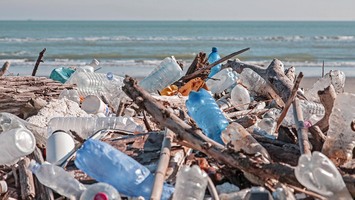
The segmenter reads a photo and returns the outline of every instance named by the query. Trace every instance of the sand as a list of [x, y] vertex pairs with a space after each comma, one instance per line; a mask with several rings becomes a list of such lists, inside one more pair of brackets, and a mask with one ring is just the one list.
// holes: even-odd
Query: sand
[[[355, 93], [355, 77], [346, 77], [345, 86], [344, 90], [346, 91], [344, 92]], [[304, 77], [301, 82], [300, 88], [308, 88], [312, 87], [312, 85], [320, 78], [316, 77]]]

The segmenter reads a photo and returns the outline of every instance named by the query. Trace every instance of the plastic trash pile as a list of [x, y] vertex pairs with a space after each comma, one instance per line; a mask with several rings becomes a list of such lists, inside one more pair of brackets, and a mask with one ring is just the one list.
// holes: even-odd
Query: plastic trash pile
[[[183, 84], [179, 80], [184, 76], [182, 68], [173, 56], [166, 58], [145, 78], [137, 84], [154, 97], [164, 97], [162, 101], [177, 113], [187, 113], [183, 121], [201, 130], [206, 136], [225, 147], [226, 151], [239, 152], [257, 157], [259, 163], [268, 164], [277, 162], [292, 166], [297, 180], [303, 187], [292, 187], [272, 179], [268, 185], [252, 175], [217, 162], [213, 158], [173, 140], [168, 170], [164, 173], [165, 180], [161, 185], [161, 199], [166, 200], [194, 199], [198, 200], [207, 199], [273, 199], [277, 200], [302, 199], [352, 199], [355, 194], [349, 191], [343, 177], [344, 169], [348, 166], [350, 175], [353, 170], [355, 139], [355, 94], [344, 93], [345, 75], [340, 71], [331, 71], [303, 93], [307, 99], [300, 101], [305, 127], [310, 128], [326, 115], [325, 109], [316, 93], [332, 85], [337, 94], [332, 112], [329, 117], [329, 128], [325, 133], [325, 141], [321, 151], [314, 151], [311, 155], [299, 153], [294, 108], [290, 107], [280, 127], [276, 126], [282, 110], [272, 99], [268, 98], [263, 86], [269, 83], [251, 69], [244, 69], [240, 74], [220, 64], [213, 67], [208, 75], [195, 78]], [[65, 68], [57, 69], [52, 72], [51, 76], [54, 80], [77, 85], [73, 90], [63, 90], [58, 100], [49, 103], [40, 110], [38, 114], [27, 119], [22, 119], [9, 113], [0, 113], [0, 198], [10, 197], [14, 199], [38, 198], [38, 184], [42, 184], [53, 192], [55, 198], [64, 197], [75, 200], [89, 200], [150, 199], [159, 167], [159, 154], [163, 141], [165, 127], [161, 127], [158, 121], [135, 105], [123, 90], [124, 78], [111, 73], [104, 74], [94, 71], [100, 64], [95, 60], [90, 64], [73, 70]], [[276, 154], [284, 152], [269, 152], [266, 140], [279, 144], [283, 148], [295, 148], [298, 153], [294, 155], [299, 160], [274, 160]], [[26, 192], [18, 179], [23, 169], [38, 182], [35, 187]], [[207, 60], [210, 64], [219, 60], [218, 50], [214, 47]], [[174, 99], [179, 99], [180, 105], [172, 107]], [[30, 189], [36, 184], [27, 183]], [[148, 139], [154, 135], [160, 139]]]

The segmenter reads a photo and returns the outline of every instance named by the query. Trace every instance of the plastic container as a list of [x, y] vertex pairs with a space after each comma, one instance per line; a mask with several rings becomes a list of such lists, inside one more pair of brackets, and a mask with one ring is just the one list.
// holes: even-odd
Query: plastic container
[[171, 84], [178, 80], [182, 76], [182, 72], [183, 72], [181, 68], [176, 61], [174, 57], [175, 56], [171, 56], [166, 58], [146, 77], [141, 81], [139, 82], [139, 86], [140, 86], [148, 92], [153, 93], [157, 93], [158, 90], [159, 92], [166, 87]]
[[234, 107], [238, 110], [244, 110], [248, 109], [250, 102], [250, 97], [249, 92], [246, 88], [239, 84], [238, 84], [232, 89], [231, 94], [231, 102]]
[[99, 61], [95, 59], [93, 59], [91, 63], [87, 65], [77, 67], [76, 71], [87, 72], [94, 72], [95, 68], [98, 67], [99, 63]]
[[81, 98], [80, 100], [80, 96], [77, 90], [69, 90], [66, 89], [62, 90], [62, 91], [59, 96], [59, 99], [66, 98], [79, 104], [80, 104]]
[[221, 137], [221, 132], [227, 127], [229, 123], [228, 121], [219, 108], [217, 104], [211, 94], [204, 89], [200, 89], [198, 92], [192, 91], [190, 93], [187, 102], [186, 100], [186, 105], [188, 113], [207, 136], [213, 140], [222, 144], [223, 144]]
[[208, 180], [208, 176], [205, 172], [201, 170], [199, 166], [195, 165], [191, 167], [188, 166], [184, 166], [179, 170], [177, 174], [177, 178], [175, 187], [175, 191], [173, 196], [173, 200], [189, 199], [192, 200], [203, 200], [204, 196], [205, 196], [205, 192], [207, 185]]
[[117, 190], [112, 186], [106, 183], [96, 183], [94, 184], [89, 186], [82, 194], [80, 198], [80, 200], [121, 200], [121, 198]]
[[81, 108], [86, 112], [89, 114], [95, 114], [102, 113], [107, 116], [109, 115], [109, 109], [108, 107], [98, 96], [94, 95], [90, 95], [86, 96], [82, 103]]
[[[149, 199], [151, 194], [154, 181], [154, 177], [147, 168], [143, 166], [132, 158], [106, 143], [99, 141], [100, 140], [88, 139], [77, 152], [75, 162], [76, 166], [91, 177], [98, 181], [107, 183], [113, 186], [122, 194], [134, 197], [142, 196], [146, 199]], [[172, 186], [165, 184], [163, 185], [162, 199], [165, 200], [170, 197], [174, 190]]]
[[208, 87], [212, 94], [219, 93], [221, 93], [236, 82], [238, 78], [238, 74], [230, 68], [226, 68], [213, 75], [212, 78], [208, 79], [206, 82], [207, 87]]
[[0, 165], [10, 164], [14, 164], [22, 157], [28, 155], [34, 151], [36, 145], [36, 141], [34, 136], [31, 131], [25, 128], [16, 128], [9, 130], [5, 131], [0, 134]]
[[13, 114], [4, 112], [0, 112], [0, 132], [6, 131], [9, 130], [16, 128], [25, 128], [25, 125], [26, 121], [25, 121]]
[[45, 163], [41, 164], [37, 163], [32, 159], [29, 168], [36, 176], [39, 181], [44, 185], [52, 189], [59, 194], [64, 196], [72, 200], [78, 200], [83, 192], [86, 190], [85, 186], [78, 181], [62, 168], [55, 165], [49, 163]]
[[239, 151], [242, 150], [247, 153], [250, 154], [261, 154], [263, 157], [265, 162], [267, 163], [271, 160], [269, 155], [266, 149], [261, 145], [250, 135], [248, 131], [244, 129], [241, 125], [235, 122], [232, 122], [232, 123], [228, 125], [224, 131], [222, 132], [222, 136], [221, 136], [224, 143], [226, 144], [230, 143], [235, 151]]
[[63, 131], [56, 131], [48, 138], [46, 148], [46, 159], [48, 162], [53, 164], [57, 162], [62, 160], [66, 155], [74, 149], [75, 145], [75, 143], [73, 139], [70, 135]]
[[118, 117], [97, 117], [99, 118], [91, 117], [56, 117], [51, 119], [48, 124], [48, 133], [50, 134], [57, 130], [62, 130], [68, 132], [71, 130], [75, 131], [78, 134], [84, 139], [86, 139], [99, 130], [104, 129], [119, 129], [134, 132], [144, 132], [144, 128], [134, 122], [133, 118], [120, 116]]
[[[208, 63], [211, 64], [221, 59], [218, 53], [218, 49], [216, 47], [212, 47], [212, 52], [209, 54], [208, 59]], [[213, 77], [213, 76], [219, 72], [221, 68], [221, 64], [219, 64], [213, 67], [212, 68], [208, 77], [209, 78]]]
[[8, 191], [8, 187], [6, 181], [1, 180], [0, 183], [0, 194], [3, 194], [7, 192]]
[[328, 157], [319, 152], [315, 151], [310, 155], [304, 154], [299, 158], [298, 165], [295, 169], [295, 175], [298, 181], [304, 186], [311, 190], [320, 194], [324, 196], [328, 199], [347, 200], [351, 200], [352, 198], [344, 182], [342, 177], [337, 168], [333, 163]]
[[322, 152], [326, 155], [337, 165], [345, 163], [353, 158], [353, 150], [355, 146], [355, 133], [351, 126], [352, 122], [355, 118], [355, 94], [343, 93], [344, 94], [339, 94], [335, 100], [333, 109], [329, 119], [329, 129], [327, 135], [327, 139], [323, 145]]

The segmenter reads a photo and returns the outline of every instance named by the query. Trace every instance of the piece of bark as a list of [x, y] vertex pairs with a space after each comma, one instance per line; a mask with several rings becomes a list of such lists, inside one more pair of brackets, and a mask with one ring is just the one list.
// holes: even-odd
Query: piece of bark
[[236, 122], [241, 125], [245, 128], [247, 128], [253, 125], [257, 122], [257, 116], [255, 115], [248, 115], [244, 116], [233, 121]]
[[196, 56], [195, 58], [188, 69], [185, 75], [187, 75], [191, 74], [197, 70], [207, 65], [207, 57], [206, 53], [202, 52], [199, 52]]
[[295, 72], [295, 68], [296, 67], [292, 66], [291, 67], [285, 70], [285, 75], [289, 78], [291, 82], [294, 82], [296, 77]]
[[317, 151], [321, 152], [323, 145], [326, 139], [326, 137], [318, 126], [314, 125], [309, 128], [309, 132], [311, 133], [312, 137], [313, 138], [309, 138], [310, 143], [311, 141], [312, 147], [312, 151]]
[[265, 114], [265, 113], [270, 110], [268, 109], [251, 109], [249, 110], [245, 110], [239, 111], [228, 113], [226, 114], [228, 118], [239, 118], [250, 115], [255, 115], [261, 118], [261, 115]]
[[298, 142], [299, 142], [300, 149], [300, 153], [302, 154], [306, 154], [310, 155], [311, 153], [311, 148], [308, 139], [308, 130], [305, 126], [304, 124], [303, 113], [301, 106], [298, 99], [296, 98], [293, 102], [294, 121], [295, 121], [297, 129]]
[[27, 158], [25, 158], [19, 162], [19, 174], [21, 191], [21, 195], [22, 199], [31, 200], [35, 198], [35, 189], [33, 177], [32, 173], [28, 168], [28, 166], [30, 162], [29, 158], [25, 157]]
[[4, 75], [8, 70], [10, 66], [10, 62], [6, 61], [0, 70], [0, 77]]
[[320, 101], [324, 107], [325, 111], [323, 118], [316, 123], [315, 126], [317, 126], [324, 132], [328, 131], [329, 127], [329, 118], [333, 108], [335, 99], [336, 99], [337, 95], [335, 91], [334, 87], [331, 83], [330, 86], [329, 86], [322, 91], [318, 91], [318, 95], [320, 99]]
[[44, 62], [42, 59], [46, 50], [46, 48], [45, 48], [40, 52], [35, 65], [32, 73], [32, 76], [35, 76], [39, 65], [41, 62]]

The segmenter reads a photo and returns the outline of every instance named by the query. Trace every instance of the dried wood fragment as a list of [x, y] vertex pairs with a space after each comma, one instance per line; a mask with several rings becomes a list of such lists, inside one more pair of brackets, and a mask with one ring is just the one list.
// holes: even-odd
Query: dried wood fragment
[[305, 127], [303, 119], [303, 112], [298, 99], [296, 98], [293, 102], [294, 119], [296, 124], [297, 130], [298, 139], [299, 143], [300, 149], [301, 154], [311, 154], [311, 150], [310, 145], [308, 139], [308, 129]]
[[328, 131], [329, 127], [329, 118], [333, 108], [335, 99], [336, 99], [337, 95], [335, 91], [334, 87], [332, 84], [326, 88], [322, 91], [318, 91], [318, 95], [320, 99], [320, 101], [324, 107], [325, 111], [324, 117], [319, 121], [314, 125], [317, 126], [324, 132]]
[[6, 73], [10, 66], [10, 62], [6, 61], [0, 70], [0, 77], [4, 75]]
[[188, 69], [185, 75], [187, 75], [191, 74], [197, 70], [207, 65], [207, 57], [206, 53], [202, 52], [199, 52], [196, 56], [195, 58]]
[[309, 139], [311, 143], [313, 148], [312, 149], [313, 151], [317, 151], [321, 152], [323, 145], [326, 139], [326, 137], [318, 126], [314, 125], [313, 126], [309, 128], [309, 132], [311, 133], [312, 137], [313, 138], [309, 138]]
[[27, 158], [25, 158], [19, 162], [19, 174], [21, 191], [21, 195], [22, 199], [30, 200], [35, 199], [35, 189], [33, 177], [32, 173], [28, 168], [29, 162], [30, 164], [30, 159], [26, 157]]
[[41, 62], [44, 62], [42, 59], [46, 50], [46, 48], [45, 48], [40, 52], [38, 57], [34, 68], [32, 74], [32, 76], [35, 76], [39, 65]]

